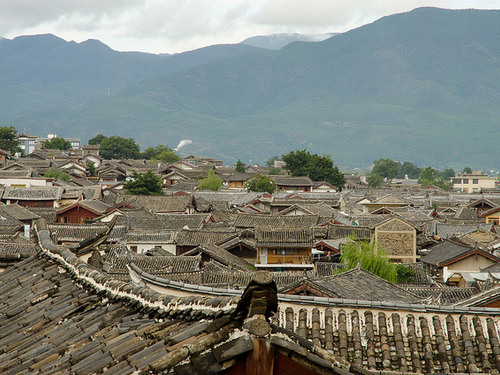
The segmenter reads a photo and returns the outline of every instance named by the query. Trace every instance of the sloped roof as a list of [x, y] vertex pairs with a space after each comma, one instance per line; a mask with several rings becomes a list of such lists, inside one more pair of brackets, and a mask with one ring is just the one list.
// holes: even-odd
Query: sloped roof
[[99, 200], [82, 200], [84, 201], [80, 201], [68, 206], [61, 209], [56, 213], [61, 214], [68, 211], [69, 211], [75, 208], [76, 207], [83, 207], [96, 214], [101, 215], [111, 208], [111, 206]]
[[198, 230], [182, 230], [178, 232], [176, 241], [179, 246], [205, 246], [211, 244], [216, 244], [228, 239], [228, 238], [233, 237], [239, 233], [233, 230], [227, 231]]
[[364, 227], [357, 225], [348, 226], [344, 225], [337, 225], [329, 224], [328, 227], [328, 238], [335, 239], [347, 238], [353, 235], [359, 240], [370, 240], [372, 236], [373, 232], [371, 228]]
[[34, 220], [39, 218], [40, 216], [25, 208], [17, 204], [13, 204], [7, 205], [3, 203], [0, 203], [0, 214], [3, 213], [9, 215], [17, 220], [23, 221], [24, 220]]
[[375, 200], [370, 203], [370, 205], [382, 205], [380, 206], [389, 205], [409, 205], [409, 202], [405, 199], [401, 197], [392, 194], [388, 194]]
[[182, 254], [181, 258], [182, 257], [189, 257], [195, 255], [202, 254], [202, 253], [207, 255], [211, 258], [223, 264], [232, 268], [241, 270], [248, 271], [252, 269], [252, 265], [244, 260], [217, 246], [212, 244], [205, 244]]
[[48, 227], [51, 233], [56, 237], [58, 241], [63, 242], [67, 241], [70, 242], [79, 242], [93, 236], [97, 234], [102, 234], [108, 230], [108, 226], [103, 224], [93, 224], [89, 225], [83, 224], [69, 224], [49, 223]]
[[483, 251], [477, 248], [449, 240], [446, 240], [441, 243], [433, 247], [429, 254], [421, 257], [420, 261], [429, 264], [440, 267], [449, 263], [453, 261], [464, 257], [475, 252], [481, 253], [484, 256], [488, 257], [492, 259], [498, 259], [490, 254]]
[[277, 248], [310, 248], [314, 247], [315, 241], [314, 232], [312, 227], [307, 228], [293, 227], [271, 227], [267, 226], [265, 227], [256, 227], [255, 231], [256, 247]]
[[285, 287], [280, 291], [286, 294], [296, 288], [298, 285], [305, 284], [320, 291], [332, 298], [344, 298], [371, 301], [384, 301], [414, 303], [420, 299], [419, 297], [402, 289], [395, 285], [367, 271], [360, 268], [354, 268], [354, 269], [334, 275], [313, 279], [306, 279], [301, 282]]
[[126, 234], [125, 239], [128, 243], [132, 242], [137, 243], [152, 244], [167, 243], [176, 244], [177, 232], [172, 230], [163, 230], [157, 229], [147, 230], [141, 229], [139, 230], [131, 230]]
[[150, 209], [151, 211], [159, 213], [164, 212], [185, 212], [188, 208], [192, 206], [192, 196], [188, 195], [181, 195], [177, 196], [173, 195], [158, 196], [130, 195], [125, 194], [117, 197], [116, 204], [124, 202], [137, 208], [142, 207]]
[[7, 186], [4, 191], [3, 198], [5, 200], [21, 200], [25, 201], [30, 200], [41, 201], [52, 200], [52, 201], [61, 199], [64, 189], [60, 187], [40, 187], [36, 186], [28, 187], [21, 187]]
[[286, 216], [272, 216], [264, 214], [243, 214], [241, 213], [237, 215], [235, 222], [235, 227], [244, 228], [253, 228], [261, 226], [281, 227], [285, 226], [296, 227], [310, 227], [318, 225], [319, 215], [308, 215]]

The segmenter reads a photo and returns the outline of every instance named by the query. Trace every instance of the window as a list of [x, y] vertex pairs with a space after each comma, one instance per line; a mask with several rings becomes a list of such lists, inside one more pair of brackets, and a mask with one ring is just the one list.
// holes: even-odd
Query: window
[[468, 184], [469, 182], [469, 180], [467, 179], [463, 179], [463, 184]]
[[453, 183], [456, 184], [460, 184], [461, 183], [461, 179], [453, 179]]
[[474, 184], [478, 184], [478, 179], [473, 179], [472, 182]]

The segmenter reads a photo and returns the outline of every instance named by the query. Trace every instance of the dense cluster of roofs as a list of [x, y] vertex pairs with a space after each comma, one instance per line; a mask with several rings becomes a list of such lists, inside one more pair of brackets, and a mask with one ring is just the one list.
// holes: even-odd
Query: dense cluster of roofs
[[[0, 372], [127, 373], [225, 374], [261, 373], [280, 374], [298, 368], [303, 374], [344, 373], [370, 374], [396, 372], [432, 373], [497, 372], [500, 367], [499, 323], [500, 281], [500, 195], [492, 190], [468, 194], [397, 184], [376, 189], [368, 188], [358, 176], [347, 177], [347, 186], [341, 191], [323, 182], [314, 182], [306, 177], [275, 176], [280, 191], [272, 195], [245, 191], [235, 183], [263, 170], [251, 165], [244, 176], [210, 158], [189, 157], [173, 166], [154, 165], [154, 169], [163, 179], [166, 196], [141, 196], [125, 194], [121, 184], [131, 173], [151, 169], [150, 163], [122, 160], [96, 162], [96, 177], [85, 178], [83, 155], [44, 155], [41, 151], [28, 158], [7, 161], [0, 173], [0, 269]], [[412, 282], [393, 284], [359, 267], [339, 274], [341, 248], [351, 241], [374, 242], [383, 248], [392, 262], [408, 264], [416, 273]], [[220, 192], [197, 190], [196, 178], [215, 169], [227, 186]], [[44, 168], [65, 168], [73, 178], [69, 181], [43, 178]], [[101, 159], [94, 153], [88, 153], [86, 158]]]

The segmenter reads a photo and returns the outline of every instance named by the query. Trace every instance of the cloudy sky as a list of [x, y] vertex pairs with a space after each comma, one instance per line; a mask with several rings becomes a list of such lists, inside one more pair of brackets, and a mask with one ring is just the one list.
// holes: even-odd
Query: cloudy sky
[[115, 50], [126, 51], [141, 51], [155, 53], [175, 53], [221, 43], [237, 43], [251, 36], [278, 33], [305, 33], [310, 34], [345, 31], [374, 21], [382, 16], [408, 11], [421, 6], [431, 6], [454, 9], [470, 8], [485, 9], [500, 9], [500, 0], [285, 0], [43, 0], [0, 0], [0, 36], [11, 39], [19, 35], [52, 33], [68, 41], [73, 40], [79, 42], [89, 39], [98, 39]]

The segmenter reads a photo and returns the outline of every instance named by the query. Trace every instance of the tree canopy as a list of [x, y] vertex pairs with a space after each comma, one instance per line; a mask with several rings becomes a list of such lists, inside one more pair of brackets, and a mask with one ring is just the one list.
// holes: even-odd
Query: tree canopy
[[277, 190], [277, 186], [275, 181], [264, 175], [256, 174], [250, 179], [245, 183], [245, 188], [250, 191], [259, 192], [267, 192], [271, 194], [275, 193]]
[[238, 159], [237, 163], [236, 164], [235, 171], [239, 173], [244, 173], [246, 172], [245, 167], [244, 168], [242, 161]]
[[198, 189], [209, 189], [213, 191], [218, 191], [222, 186], [222, 180], [217, 176], [213, 170], [209, 170], [207, 178], [201, 180], [198, 186]]
[[141, 157], [140, 148], [135, 142], [133, 138], [124, 138], [120, 136], [113, 136], [102, 139], [100, 146], [100, 153], [103, 158], [108, 159], [138, 159]]
[[94, 137], [95, 138], [89, 139], [88, 144], [91, 145], [97, 145], [101, 144], [102, 141], [107, 138], [107, 137], [101, 134], [99, 134]]
[[64, 181], [68, 181], [70, 180], [70, 176], [66, 173], [63, 171], [59, 169], [49, 169], [44, 173], [44, 177], [50, 178], [54, 178], [59, 179]]
[[153, 173], [151, 170], [146, 171], [148, 172], [142, 173], [133, 172], [132, 176], [132, 180], [125, 183], [124, 186], [127, 194], [142, 195], [163, 195], [162, 182], [161, 178]]
[[67, 150], [72, 148], [71, 143], [63, 138], [55, 137], [46, 141], [42, 143], [42, 148], [47, 149], [51, 149], [55, 150], [56, 149], [63, 150]]
[[16, 152], [20, 152], [21, 150], [19, 146], [19, 141], [17, 137], [17, 132], [14, 127], [10, 126], [11, 127], [0, 127], [0, 149], [11, 152], [11, 154], [15, 154]]
[[329, 155], [320, 156], [316, 154], [312, 154], [304, 149], [292, 151], [287, 154], [282, 155], [282, 159], [286, 164], [286, 168], [292, 176], [307, 176], [314, 181], [325, 181], [341, 189], [342, 189], [346, 181], [342, 172], [334, 165], [333, 161]]
[[149, 160], [158, 160], [164, 163], [169, 164], [175, 163], [181, 159], [175, 152], [173, 149], [166, 145], [161, 144], [155, 147], [148, 147], [142, 154], [142, 158]]

